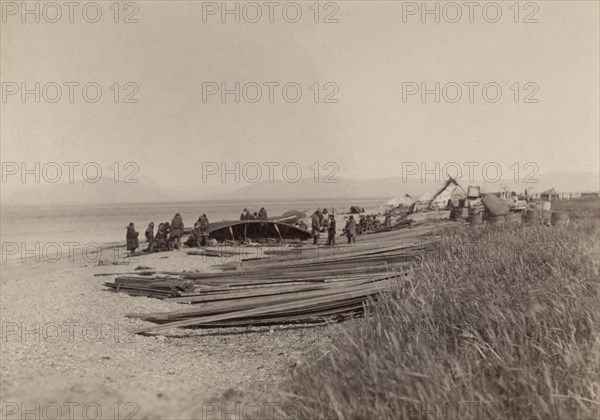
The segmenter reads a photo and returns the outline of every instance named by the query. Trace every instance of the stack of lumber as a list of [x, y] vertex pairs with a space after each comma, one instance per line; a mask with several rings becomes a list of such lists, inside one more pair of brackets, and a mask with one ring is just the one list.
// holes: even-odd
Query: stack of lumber
[[117, 277], [114, 284], [106, 283], [113, 290], [130, 294], [161, 298], [169, 301], [191, 305], [185, 308], [164, 313], [132, 314], [128, 316], [157, 324], [138, 331], [145, 332], [178, 327], [206, 327], [252, 325], [298, 322], [317, 322], [326, 318], [341, 319], [361, 313], [367, 303], [376, 299], [382, 291], [400, 282], [413, 261], [442, 229], [454, 223], [439, 224], [399, 230], [373, 235], [357, 244], [336, 246], [335, 248], [311, 247], [302, 250], [299, 256], [295, 250], [292, 262], [277, 253], [267, 261], [261, 260], [221, 265], [223, 271], [207, 273], [189, 272], [156, 272], [152, 275], [141, 276], [123, 275]]
[[127, 293], [133, 296], [146, 296], [160, 299], [180, 296], [194, 285], [190, 282], [177, 277], [170, 278], [133, 276], [118, 276], [113, 283], [105, 283], [106, 286], [115, 291]]

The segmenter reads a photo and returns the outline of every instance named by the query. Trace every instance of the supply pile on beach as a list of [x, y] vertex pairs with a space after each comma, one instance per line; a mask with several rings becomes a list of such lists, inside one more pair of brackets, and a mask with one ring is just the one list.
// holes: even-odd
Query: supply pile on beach
[[331, 252], [315, 257], [315, 247], [302, 248], [292, 262], [284, 256], [277, 258], [277, 252], [266, 261], [261, 259], [239, 263], [229, 263], [221, 266], [222, 271], [213, 273], [175, 272], [146, 272], [116, 277], [114, 283], [105, 283], [109, 288], [136, 296], [148, 296], [192, 305], [184, 309], [164, 313], [130, 314], [130, 317], [159, 324], [142, 329], [138, 333], [178, 327], [203, 327], [257, 325], [298, 322], [322, 322], [324, 318], [342, 319], [362, 313], [365, 305], [383, 290], [402, 282], [409, 264], [444, 229], [457, 225], [450, 221], [371, 235], [357, 244], [336, 246]]

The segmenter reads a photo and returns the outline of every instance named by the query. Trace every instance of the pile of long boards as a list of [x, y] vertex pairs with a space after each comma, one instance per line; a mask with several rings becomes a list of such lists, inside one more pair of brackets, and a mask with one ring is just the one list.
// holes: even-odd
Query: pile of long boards
[[410, 268], [415, 258], [421, 255], [427, 244], [434, 240], [441, 230], [454, 224], [449, 222], [434, 225], [412, 228], [372, 235], [356, 244], [335, 246], [315, 257], [315, 250], [324, 252], [327, 248], [307, 246], [293, 261], [277, 255], [267, 261], [261, 260], [221, 265], [222, 271], [209, 273], [185, 272], [154, 272], [148, 275], [126, 275], [117, 277], [114, 283], [105, 283], [112, 289], [138, 296], [148, 296], [189, 305], [184, 308], [163, 313], [131, 314], [127, 316], [158, 324], [137, 331], [146, 332], [179, 327], [213, 327], [259, 325], [300, 322], [321, 322], [325, 319], [343, 319], [362, 313], [367, 304], [376, 300], [382, 292], [395, 285], [402, 287], [404, 276]]

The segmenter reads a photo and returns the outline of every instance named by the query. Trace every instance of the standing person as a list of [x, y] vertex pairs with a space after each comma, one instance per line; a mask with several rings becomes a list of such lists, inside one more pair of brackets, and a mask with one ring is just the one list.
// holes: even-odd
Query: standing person
[[356, 223], [354, 219], [353, 215], [350, 215], [345, 227], [346, 233], [348, 239], [348, 243], [355, 243], [356, 233]]
[[319, 210], [318, 210], [314, 212], [311, 218], [311, 233], [313, 237], [313, 245], [318, 245], [320, 234], [321, 227], [320, 222]]
[[209, 221], [206, 215], [207, 214], [202, 214], [201, 229], [201, 245], [205, 247], [208, 243], [209, 235]]
[[240, 219], [241, 220], [250, 220], [251, 215], [250, 214], [247, 208], [244, 208], [241, 214]]
[[329, 217], [327, 208], [324, 208], [321, 215], [320, 220], [320, 222], [322, 229], [323, 232], [328, 230], [329, 223], [330, 219]]
[[366, 228], [366, 231], [372, 231], [373, 229], [373, 219], [372, 215], [367, 215], [365, 224]]
[[152, 244], [154, 240], [154, 223], [151, 221], [148, 226], [148, 227], [145, 232], [145, 237], [148, 244], [147, 249], [146, 247], [146, 252], [148, 252], [151, 250]]
[[171, 233], [168, 240], [170, 249], [173, 250], [173, 248], [180, 250], [181, 248], [181, 239], [183, 232], [184, 228], [184, 224], [180, 213], [176, 213], [171, 223]]
[[164, 233], [165, 235], [164, 242], [166, 246], [166, 250], [172, 250], [171, 246], [172, 246], [171, 242], [169, 240], [171, 231], [171, 227], [169, 223], [170, 222], [164, 222], [163, 227]]
[[156, 235], [153, 240], [149, 247], [149, 252], [153, 252], [158, 246], [159, 250], [160, 248], [164, 242], [165, 237], [164, 224], [165, 223], [159, 223], [157, 230]]
[[139, 242], [138, 238], [139, 234], [135, 229], [134, 224], [132, 221], [126, 228], [127, 229], [126, 238], [127, 250], [131, 252], [132, 255], [139, 246]]
[[328, 237], [326, 245], [335, 246], [336, 225], [336, 222], [334, 214], [330, 214], [329, 219], [328, 233]]
[[267, 236], [268, 232], [268, 225], [267, 223], [268, 217], [266, 209], [263, 207], [261, 207], [258, 213], [258, 220], [261, 220], [262, 222], [260, 225], [260, 230], [262, 235]]
[[384, 227], [390, 227], [392, 223], [392, 217], [390, 212], [387, 212], [385, 216]]

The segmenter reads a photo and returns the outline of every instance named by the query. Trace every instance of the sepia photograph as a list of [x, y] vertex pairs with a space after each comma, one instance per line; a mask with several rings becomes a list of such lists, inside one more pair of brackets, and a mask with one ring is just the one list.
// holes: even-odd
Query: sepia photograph
[[600, 420], [600, 0], [417, 0], [219, 0], [0, 0], [0, 420]]

